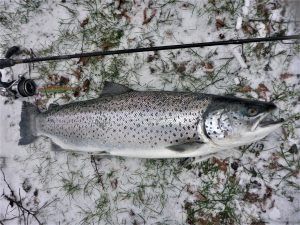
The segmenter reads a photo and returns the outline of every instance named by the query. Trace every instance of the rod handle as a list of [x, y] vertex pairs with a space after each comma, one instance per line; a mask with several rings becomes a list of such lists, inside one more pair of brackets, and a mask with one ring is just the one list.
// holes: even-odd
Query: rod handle
[[16, 63], [13, 59], [0, 59], [0, 69], [4, 69], [5, 68], [14, 66]]

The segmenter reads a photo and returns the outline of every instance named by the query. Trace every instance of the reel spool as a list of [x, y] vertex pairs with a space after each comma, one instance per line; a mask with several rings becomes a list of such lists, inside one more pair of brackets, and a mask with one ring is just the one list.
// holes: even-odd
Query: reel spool
[[11, 97], [16, 98], [25, 97], [29, 97], [35, 95], [37, 87], [35, 82], [31, 79], [27, 79], [23, 76], [20, 76], [18, 80], [16, 80], [9, 82], [3, 82], [2, 79], [2, 75], [0, 71], [0, 95], [4, 96], [5, 97]]

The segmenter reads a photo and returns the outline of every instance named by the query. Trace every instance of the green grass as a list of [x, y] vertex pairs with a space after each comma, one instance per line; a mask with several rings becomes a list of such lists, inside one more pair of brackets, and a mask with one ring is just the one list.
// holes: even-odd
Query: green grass
[[79, 224], [88, 224], [101, 223], [99, 222], [104, 221], [108, 222], [111, 221], [110, 206], [110, 202], [107, 194], [101, 194], [99, 198], [94, 200], [95, 199], [91, 200], [93, 204], [91, 204], [95, 207], [88, 206], [87, 205], [85, 209], [80, 206], [77, 207], [81, 210], [80, 211], [79, 213], [82, 218], [82, 219]]
[[63, 185], [62, 187], [64, 192], [68, 195], [69, 195], [73, 196], [76, 192], [80, 191], [81, 188], [80, 187], [78, 184], [74, 184], [73, 181], [64, 179], [62, 181]]
[[240, 201], [244, 195], [245, 190], [238, 184], [237, 178], [233, 175], [233, 171], [229, 170], [224, 174], [225, 176], [220, 180], [219, 174], [224, 172], [219, 171], [218, 167], [210, 160], [202, 162], [199, 166], [199, 174], [201, 175], [199, 179], [199, 185], [197, 191], [194, 193], [196, 197], [195, 201], [191, 203], [187, 202], [185, 206], [187, 213], [187, 223], [192, 224], [198, 224], [202, 222], [204, 224], [239, 224], [240, 220], [239, 216], [236, 210], [236, 201]]

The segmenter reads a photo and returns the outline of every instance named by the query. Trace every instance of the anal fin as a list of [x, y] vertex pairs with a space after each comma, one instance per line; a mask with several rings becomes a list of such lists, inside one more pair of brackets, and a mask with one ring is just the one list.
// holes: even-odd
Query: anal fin
[[62, 151], [66, 151], [67, 150], [62, 148], [62, 147], [55, 143], [51, 141], [51, 150], [54, 151], [58, 152]]

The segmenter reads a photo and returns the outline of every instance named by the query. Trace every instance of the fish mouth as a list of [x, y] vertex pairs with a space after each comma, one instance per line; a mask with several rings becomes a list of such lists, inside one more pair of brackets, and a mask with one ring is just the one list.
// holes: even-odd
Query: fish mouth
[[280, 126], [284, 123], [284, 119], [282, 118], [281, 118], [278, 120], [273, 120], [269, 119], [265, 120], [266, 116], [267, 118], [268, 113], [264, 113], [266, 114], [261, 115], [256, 122], [252, 125], [251, 130], [252, 132], [256, 130], [258, 128], [265, 128], [272, 127], [276, 125], [277, 128], [278, 124]]
[[273, 121], [275, 120], [269, 120], [263, 121], [258, 125], [261, 127], [266, 127], [270, 126], [284, 123], [286, 121], [282, 118], [278, 119], [280, 120]]

